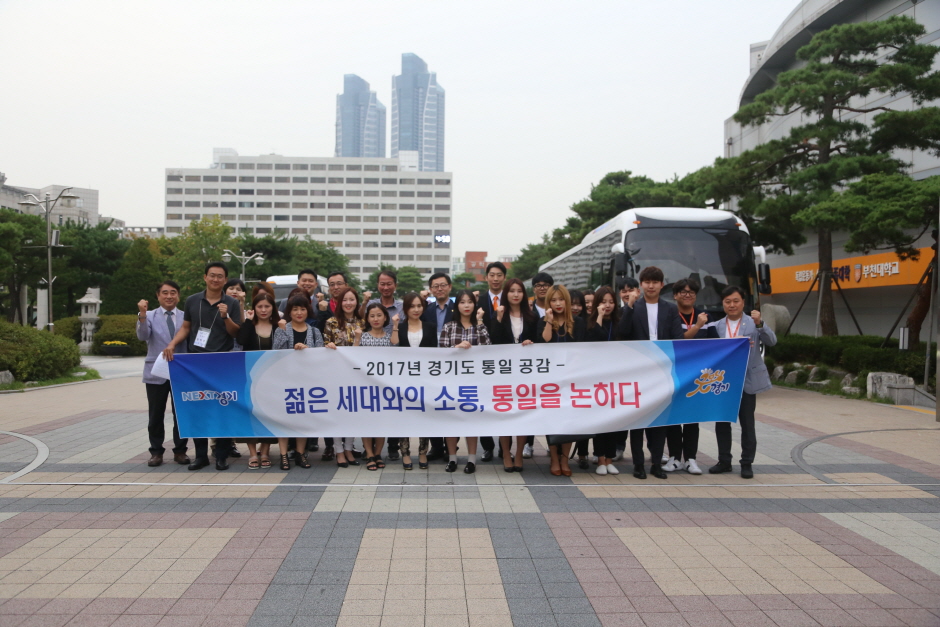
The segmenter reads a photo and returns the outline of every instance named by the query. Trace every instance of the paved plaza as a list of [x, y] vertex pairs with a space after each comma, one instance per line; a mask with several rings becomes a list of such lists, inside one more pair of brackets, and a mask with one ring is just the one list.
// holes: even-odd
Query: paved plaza
[[[543, 438], [522, 474], [503, 472], [501, 462], [479, 463], [476, 475], [446, 474], [442, 463], [406, 472], [394, 461], [378, 472], [316, 460], [310, 470], [248, 470], [246, 454], [223, 473], [210, 467], [193, 473], [171, 462], [149, 469], [145, 386], [120, 367], [95, 364], [114, 379], [0, 396], [0, 585], [0, 626], [57, 627], [68, 625], [148, 627], [429, 626], [663, 626], [940, 625], [940, 428], [932, 413], [779, 388], [758, 396], [758, 450], [753, 481], [734, 474], [693, 476], [680, 471], [665, 479], [635, 480], [624, 462], [618, 477], [577, 470], [571, 478], [551, 476]], [[698, 460], [703, 469], [717, 456], [713, 427], [704, 424]]]

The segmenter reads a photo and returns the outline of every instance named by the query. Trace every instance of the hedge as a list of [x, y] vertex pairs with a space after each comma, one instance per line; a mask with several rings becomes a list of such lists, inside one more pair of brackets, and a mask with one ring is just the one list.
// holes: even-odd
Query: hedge
[[[897, 340], [889, 340], [887, 348], [879, 348], [885, 338], [877, 336], [850, 336], [814, 337], [794, 334], [786, 337], [779, 337], [776, 345], [767, 349], [767, 357], [778, 364], [793, 362], [808, 363], [843, 368], [853, 373], [868, 371], [894, 372], [917, 378], [923, 376], [925, 361], [925, 351], [919, 348], [913, 351], [899, 351]], [[930, 371], [936, 373], [935, 352], [931, 351], [932, 367]]]
[[136, 337], [136, 329], [137, 315], [101, 315], [98, 329], [94, 335], [91, 353], [99, 355], [103, 354], [101, 350], [104, 341], [122, 341], [129, 345], [128, 356], [145, 356], [147, 352], [147, 344]]
[[62, 376], [80, 364], [80, 353], [77, 345], [69, 339], [55, 334], [5, 322], [0, 322], [0, 370], [10, 370], [17, 381], [47, 380]]
[[59, 319], [54, 321], [54, 334], [68, 338], [77, 343], [81, 342], [82, 324], [77, 316]]

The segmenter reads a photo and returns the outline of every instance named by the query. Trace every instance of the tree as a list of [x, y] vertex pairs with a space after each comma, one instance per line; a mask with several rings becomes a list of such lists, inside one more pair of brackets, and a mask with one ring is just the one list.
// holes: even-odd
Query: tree
[[[181, 297], [184, 298], [205, 289], [204, 276], [204, 266], [210, 261], [220, 261], [224, 250], [232, 248], [231, 228], [219, 218], [206, 216], [200, 220], [194, 221], [178, 236], [172, 240], [172, 255], [166, 259], [166, 266], [170, 276], [181, 286]], [[230, 276], [237, 276], [239, 272], [233, 272], [230, 265]]]
[[[17, 318], [24, 323], [28, 322], [25, 311], [21, 311], [19, 295], [22, 289], [35, 288], [46, 272], [46, 229], [44, 220], [38, 216], [19, 213], [9, 209], [0, 209], [0, 284], [6, 288], [0, 291], [0, 311], [5, 319], [11, 322]], [[35, 248], [24, 248], [31, 245]]]
[[54, 249], [54, 262], [53, 305], [55, 310], [53, 319], [78, 315], [81, 307], [74, 301], [84, 296], [89, 287], [98, 287], [106, 292], [123, 259], [126, 252], [131, 245], [130, 241], [121, 238], [120, 232], [110, 229], [111, 223], [99, 223], [93, 226], [68, 221], [61, 230], [61, 238], [62, 248]]
[[[282, 233], [259, 237], [254, 235], [243, 234], [233, 240], [231, 250], [236, 253], [243, 252], [248, 255], [259, 252], [263, 255], [264, 263], [258, 267], [253, 260], [246, 267], [246, 280], [262, 280], [269, 276], [296, 274], [302, 266], [296, 264], [298, 241], [296, 237], [291, 237]], [[240, 262], [233, 261], [231, 268], [240, 273]]]
[[[819, 269], [825, 279], [820, 283], [821, 325], [824, 335], [838, 334], [829, 279], [832, 267], [832, 232], [846, 225], [825, 210], [826, 203], [857, 179], [870, 174], [891, 174], [901, 172], [906, 164], [890, 154], [897, 149], [920, 149], [940, 154], [940, 107], [919, 107], [925, 102], [940, 97], [940, 73], [930, 71], [939, 47], [916, 43], [926, 29], [909, 17], [895, 16], [883, 21], [837, 25], [816, 35], [795, 54], [805, 66], [779, 74], [776, 86], [764, 92], [737, 112], [733, 119], [746, 126], [762, 125], [774, 118], [799, 114], [805, 123], [795, 126], [785, 138], [770, 141], [723, 164], [748, 175], [747, 211], [756, 217], [781, 223], [791, 221], [795, 226], [813, 231], [817, 236]], [[870, 95], [893, 96], [907, 92], [917, 107], [910, 111], [888, 109]], [[865, 124], [863, 116], [873, 114], [871, 126]], [[727, 175], [727, 168], [719, 168], [719, 174]]]
[[400, 296], [409, 292], [419, 292], [423, 289], [426, 289], [426, 285], [422, 275], [418, 268], [412, 265], [399, 267], [397, 271], [398, 283], [397, 292]]
[[101, 315], [133, 313], [139, 300], [146, 298], [152, 311], [158, 307], [156, 292], [157, 286], [163, 279], [158, 259], [159, 251], [156, 241], [141, 236], [132, 241], [109, 287], [102, 296]]
[[358, 278], [350, 274], [348, 258], [335, 248], [322, 242], [309, 238], [298, 241], [293, 262], [296, 269], [295, 273], [303, 268], [310, 268], [316, 271], [320, 276], [327, 276], [332, 272], [342, 272], [346, 274], [348, 285], [358, 290], [360, 287]]
[[[459, 274], [452, 278], [453, 286], [454, 289], [466, 289], [476, 282], [476, 275], [469, 272], [465, 272], [460, 274]], [[515, 269], [515, 263], [512, 268]]]

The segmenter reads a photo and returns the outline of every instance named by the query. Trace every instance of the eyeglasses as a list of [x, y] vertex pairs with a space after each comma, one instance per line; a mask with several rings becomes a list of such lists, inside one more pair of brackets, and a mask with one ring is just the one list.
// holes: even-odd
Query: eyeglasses
[[346, 285], [346, 283], [344, 282], [339, 282], [337, 283], [328, 283], [329, 287], [341, 287]]
[[694, 296], [696, 293], [692, 291], [686, 290], [682, 290], [684, 291], [677, 292], [677, 295], [684, 296]]
[[552, 286], [551, 285], [544, 283], [538, 283], [534, 285], [534, 289], [547, 289]]
[[444, 289], [450, 286], [449, 285], [448, 283], [444, 282], [445, 283], [440, 283], [429, 286], [433, 289]]

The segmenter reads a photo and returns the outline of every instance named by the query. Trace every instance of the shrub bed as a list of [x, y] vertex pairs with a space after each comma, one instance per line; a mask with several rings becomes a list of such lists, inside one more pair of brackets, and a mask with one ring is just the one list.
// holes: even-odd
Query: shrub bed
[[[815, 364], [841, 368], [856, 374], [865, 371], [880, 371], [893, 372], [917, 378], [918, 373], [922, 378], [925, 364], [925, 351], [920, 348], [913, 351], [899, 351], [897, 340], [889, 340], [887, 348], [879, 348], [884, 338], [877, 336], [839, 336], [818, 338], [802, 335], [791, 335], [786, 337], [779, 337], [776, 345], [767, 349], [767, 358], [777, 364], [782, 364], [794, 362]], [[932, 356], [932, 372], [936, 372], [936, 358]]]
[[0, 371], [9, 369], [18, 381], [45, 380], [62, 376], [80, 364], [80, 354], [77, 344], [70, 339], [55, 334], [5, 322], [0, 322]]
[[82, 326], [78, 316], [59, 319], [54, 321], [54, 333], [59, 336], [65, 337], [72, 340], [77, 343], [81, 343], [81, 336]]
[[133, 315], [103, 315], [93, 339], [92, 348], [92, 353], [98, 355], [104, 354], [102, 350], [103, 343], [109, 341], [120, 341], [128, 344], [128, 356], [144, 356], [147, 352], [147, 344], [136, 338], [136, 327], [137, 317]]

